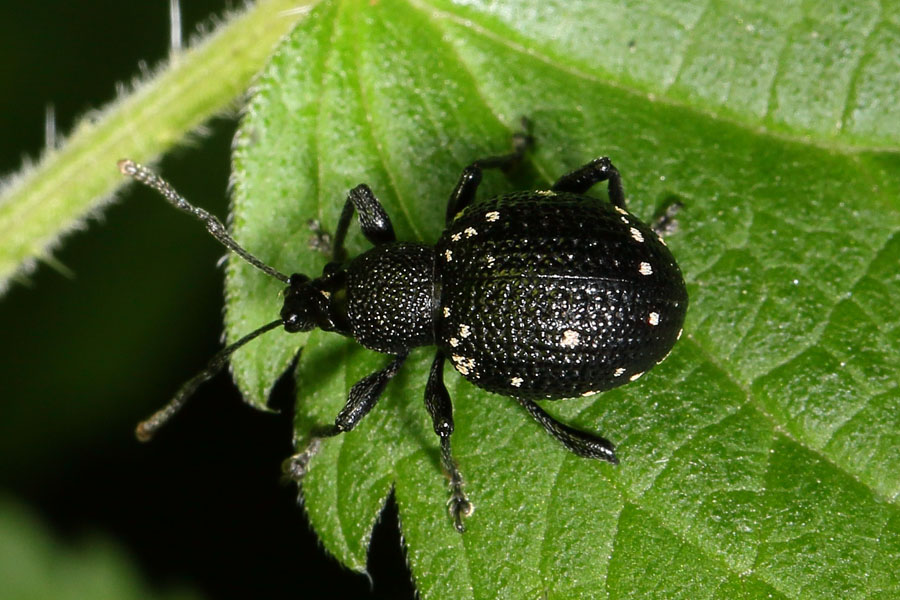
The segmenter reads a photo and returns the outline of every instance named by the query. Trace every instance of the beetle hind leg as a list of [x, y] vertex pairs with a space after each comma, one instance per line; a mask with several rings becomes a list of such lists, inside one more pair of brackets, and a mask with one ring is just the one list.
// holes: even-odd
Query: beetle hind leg
[[613, 464], [618, 464], [618, 459], [615, 454], [614, 445], [602, 437], [575, 429], [553, 418], [533, 401], [521, 398], [515, 398], [545, 430], [564, 445], [568, 450], [581, 457], [604, 460]]

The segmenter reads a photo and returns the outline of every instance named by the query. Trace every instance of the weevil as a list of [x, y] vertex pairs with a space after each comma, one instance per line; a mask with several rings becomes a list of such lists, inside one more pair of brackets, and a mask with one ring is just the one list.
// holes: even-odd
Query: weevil
[[[578, 456], [618, 463], [613, 444], [601, 436], [570, 427], [549, 415], [535, 401], [589, 396], [635, 380], [666, 357], [680, 335], [689, 300], [681, 271], [659, 233], [668, 216], [653, 228], [628, 212], [621, 177], [609, 157], [598, 158], [562, 176], [547, 189], [523, 191], [475, 200], [484, 169], [509, 170], [520, 161], [533, 140], [527, 132], [515, 134], [512, 152], [474, 161], [464, 169], [448, 200], [444, 230], [436, 244], [397, 241], [389, 216], [367, 184], [350, 190], [333, 237], [331, 259], [317, 278], [297, 273], [287, 276], [240, 247], [217, 218], [189, 203], [154, 172], [130, 160], [119, 161], [120, 172], [160, 192], [170, 203], [202, 220], [216, 239], [253, 266], [286, 284], [281, 316], [218, 352], [203, 371], [183, 385], [167, 405], [138, 426], [137, 436], [144, 441], [177, 412], [200, 384], [218, 373], [235, 350], [261, 334], [280, 326], [290, 333], [318, 329], [354, 338], [362, 346], [392, 356], [386, 366], [357, 382], [333, 424], [321, 430], [286, 463], [288, 473], [299, 483], [322, 439], [351, 431], [372, 408], [413, 347], [437, 346], [425, 388], [425, 404], [440, 442], [441, 464], [449, 479], [449, 511], [456, 530], [465, 531], [463, 519], [474, 511], [450, 447], [454, 425], [451, 400], [442, 377], [446, 360], [466, 379], [482, 389], [515, 399], [549, 434]], [[348, 260], [343, 244], [355, 211], [363, 234], [373, 248]], [[586, 195], [591, 186], [606, 181], [608, 200]]]

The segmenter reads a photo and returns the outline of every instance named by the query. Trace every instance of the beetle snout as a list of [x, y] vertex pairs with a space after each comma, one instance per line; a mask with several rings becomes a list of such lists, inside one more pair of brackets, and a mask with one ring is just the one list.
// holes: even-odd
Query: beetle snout
[[317, 316], [322, 312], [319, 304], [321, 293], [313, 289], [309, 282], [309, 278], [302, 275], [296, 274], [290, 277], [289, 287], [284, 291], [284, 303], [280, 315], [286, 331], [291, 333], [312, 330], [318, 321]]

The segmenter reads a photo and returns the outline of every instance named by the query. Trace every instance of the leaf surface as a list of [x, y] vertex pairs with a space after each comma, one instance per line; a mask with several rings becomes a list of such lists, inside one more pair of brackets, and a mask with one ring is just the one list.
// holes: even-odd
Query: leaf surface
[[[450, 369], [444, 377], [455, 406], [454, 450], [476, 510], [461, 536], [450, 525], [436, 439], [422, 401], [432, 349], [417, 349], [357, 430], [326, 441], [304, 483], [305, 508], [326, 549], [353, 569], [364, 570], [370, 533], [388, 494], [395, 490], [412, 575], [424, 598], [760, 598], [891, 598], [900, 594], [895, 565], [900, 563], [900, 393], [897, 386], [900, 341], [900, 160], [898, 156], [900, 76], [892, 41], [900, 35], [896, 8], [836, 2], [826, 8], [791, 2], [757, 2], [745, 7], [689, 2], [364, 2], [323, 2], [283, 45], [260, 80], [235, 150], [234, 231], [246, 247], [282, 271], [319, 274], [327, 257], [308, 248], [311, 217], [333, 231], [349, 188], [367, 182], [390, 214], [399, 239], [435, 242], [442, 231], [446, 199], [466, 163], [505, 150], [522, 114], [533, 120], [537, 145], [518, 174], [487, 173], [480, 194], [547, 186], [559, 175], [599, 155], [610, 155], [624, 176], [631, 212], [647, 220], [673, 197], [684, 204], [677, 231], [667, 239], [685, 274], [691, 299], [685, 333], [669, 359], [637, 382], [592, 398], [546, 404], [549, 412], [578, 427], [600, 432], [617, 444], [620, 466], [579, 459], [561, 448], [510, 399], [482, 392]], [[234, 356], [233, 371], [248, 401], [261, 408], [275, 379], [303, 344], [298, 370], [297, 434], [301, 444], [312, 426], [332, 423], [354, 382], [385, 365], [388, 359], [332, 334], [289, 335], [278, 331]], [[281, 286], [233, 260], [228, 266], [228, 333], [233, 338], [273, 318]], [[368, 247], [354, 224], [347, 245], [351, 257]]]

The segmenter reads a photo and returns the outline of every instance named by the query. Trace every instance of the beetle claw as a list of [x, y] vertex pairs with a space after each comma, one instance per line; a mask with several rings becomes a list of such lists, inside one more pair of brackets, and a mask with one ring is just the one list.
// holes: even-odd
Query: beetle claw
[[284, 460], [282, 464], [282, 472], [286, 478], [299, 484], [308, 471], [310, 461], [320, 448], [321, 444], [321, 438], [317, 437], [312, 439], [308, 445], [300, 452]]
[[468, 499], [460, 487], [453, 490], [453, 494], [448, 503], [448, 508], [450, 515], [454, 522], [455, 527], [459, 533], [465, 532], [465, 527], [462, 518], [471, 516], [474, 511], [474, 506]]

